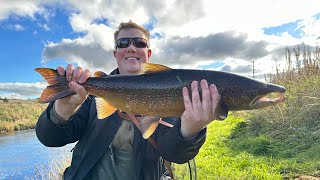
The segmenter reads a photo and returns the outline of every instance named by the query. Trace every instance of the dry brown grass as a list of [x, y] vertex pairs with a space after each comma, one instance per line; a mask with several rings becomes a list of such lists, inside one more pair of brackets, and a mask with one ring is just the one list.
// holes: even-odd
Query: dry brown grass
[[7, 102], [1, 102], [0, 105], [0, 132], [9, 131], [14, 131], [27, 129], [31, 129], [35, 127], [35, 124], [40, 114], [43, 112], [47, 105], [38, 103], [36, 101], [28, 100], [10, 100]]

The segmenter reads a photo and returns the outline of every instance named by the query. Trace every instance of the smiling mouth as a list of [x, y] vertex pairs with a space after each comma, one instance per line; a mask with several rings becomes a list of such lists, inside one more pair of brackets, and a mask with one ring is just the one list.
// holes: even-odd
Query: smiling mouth
[[140, 58], [132, 57], [128, 57], [124, 59], [127, 60], [138, 60], [139, 62]]

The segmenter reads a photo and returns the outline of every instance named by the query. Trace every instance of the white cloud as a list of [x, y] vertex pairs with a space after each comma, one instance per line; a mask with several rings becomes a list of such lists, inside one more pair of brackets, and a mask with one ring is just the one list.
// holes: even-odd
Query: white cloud
[[75, 40], [64, 40], [58, 44], [53, 43], [49, 43], [45, 48], [43, 52], [43, 59], [42, 63], [46, 63], [57, 58], [62, 58], [69, 63], [76, 63], [81, 66], [94, 72], [96, 68], [97, 69], [102, 70], [107, 70], [106, 72], [110, 71], [116, 67], [116, 61], [115, 61], [111, 50], [104, 49], [101, 44], [95, 43], [83, 43], [80, 38]]
[[10, 94], [18, 94], [24, 96], [33, 96], [38, 95], [44, 90], [47, 85], [44, 83], [36, 82], [38, 83], [20, 83], [16, 82], [18, 83], [0, 83], [0, 92], [10, 92]]
[[25, 99], [23, 100], [29, 99], [29, 98], [20, 94], [12, 93], [8, 93], [10, 94], [0, 94], [0, 98], [3, 99]]
[[[320, 11], [319, 1], [310, 1], [308, 4], [302, 1], [264, 1], [260, 0], [254, 1], [245, 0], [239, 1], [211, 1], [207, 0], [201, 1], [127, 1], [121, 3], [117, 1], [99, 1], [90, 5], [85, 1], [68, 1], [79, 11], [71, 16], [70, 21], [74, 31], [87, 33], [83, 37], [72, 40], [68, 43], [64, 41], [47, 46], [43, 53], [47, 60], [59, 57], [70, 60], [88, 68], [103, 67], [108, 72], [116, 66], [111, 54], [113, 46], [113, 38], [112, 34], [119, 22], [131, 19], [139, 23], [145, 23], [152, 21], [154, 28], [151, 33], [159, 33], [163, 35], [163, 39], [152, 39], [151, 44], [153, 51], [152, 62], [161, 63], [181, 68], [195, 67], [202, 63], [217, 60], [222, 61], [229, 58], [242, 59], [248, 62], [261, 59], [264, 63], [276, 58], [270, 54], [273, 50], [297, 44], [303, 41], [311, 42], [314, 37], [310, 36], [301, 38], [296, 38], [285, 32], [281, 36], [269, 35], [264, 34], [262, 28], [275, 26], [310, 17]], [[309, 34], [314, 30], [310, 23], [303, 21], [303, 30]], [[95, 19], [107, 18], [110, 27], [100, 24], [94, 24]], [[274, 68], [263, 63], [264, 69], [274, 73]], [[239, 67], [232, 67], [231, 70], [236, 72], [246, 68], [239, 65]], [[276, 55], [279, 60], [284, 57]]]
[[159, 50], [157, 50], [155, 60], [156, 62], [161, 63], [165, 59], [165, 63], [172, 64], [194, 64], [198, 61], [223, 60], [229, 57], [251, 60], [263, 57], [268, 54], [266, 47], [268, 43], [264, 41], [248, 41], [246, 34], [227, 31], [229, 32], [226, 32], [211, 34], [205, 37], [179, 37], [177, 36], [167, 40], [163, 41], [160, 40], [158, 46]]
[[14, 0], [16, 1], [8, 0], [4, 0], [0, 1], [0, 20], [8, 18], [8, 16], [12, 15], [25, 16], [32, 18], [34, 18], [34, 14], [38, 12], [39, 13], [43, 12], [43, 8], [40, 6], [38, 5], [40, 4], [39, 1], [23, 0]]
[[[167, 59], [172, 62], [177, 57], [184, 58], [184, 62], [202, 61], [202, 58], [190, 59], [198, 56], [188, 54], [187, 49], [176, 52], [177, 46], [173, 47], [173, 50], [169, 50], [170, 45], [180, 45], [184, 42], [184, 47], [190, 46], [191, 48], [200, 38], [208, 38], [227, 31], [236, 31], [246, 36], [246, 41], [243, 42], [244, 47], [238, 46], [239, 49], [243, 48], [253, 42], [253, 44], [265, 41], [269, 49], [295, 44], [302, 41], [285, 33], [281, 36], [267, 36], [263, 34], [262, 27], [276, 26], [303, 18], [310, 17], [316, 13], [320, 12], [319, 2], [314, 0], [307, 3], [300, 1], [285, 0], [281, 1], [264, 1], [260, 0], [254, 1], [245, 0], [239, 1], [211, 1], [207, 0], [201, 1], [131, 1], [97, 1], [94, 3], [86, 1], [74, 1], [70, 0], [69, 3], [73, 5], [79, 11], [71, 16], [70, 21], [74, 31], [88, 33], [82, 38], [85, 40], [91, 39], [87, 44], [93, 43], [98, 44], [106, 50], [112, 49], [112, 33], [120, 21], [131, 19], [139, 23], [146, 23], [151, 20], [154, 22], [154, 26], [153, 33], [157, 32], [163, 34], [165, 38], [157, 41], [152, 46], [155, 50], [154, 56], [161, 53], [167, 53], [160, 55], [167, 58], [163, 58], [152, 56], [157, 60]], [[94, 19], [107, 18], [111, 28], [102, 25], [93, 24]], [[198, 43], [196, 48], [206, 48], [205, 43]], [[181, 41], [174, 44], [169, 44], [177, 39]], [[210, 42], [214, 45], [219, 46], [219, 42]], [[309, 26], [305, 26], [305, 30], [311, 32], [308, 28]], [[193, 39], [194, 41], [186, 42], [186, 39]], [[232, 46], [232, 41], [230, 41], [228, 46]], [[253, 48], [250, 52], [255, 52]], [[235, 46], [228, 48], [237, 48]], [[56, 42], [56, 46], [60, 45]], [[156, 46], [161, 44], [164, 46]], [[215, 59], [213, 55], [211, 59]], [[99, 26], [104, 28], [98, 28]]]
[[47, 25], [49, 24], [42, 24], [38, 23], [38, 26], [45, 31], [49, 31], [50, 29], [51, 28]]
[[[173, 13], [173, 19], [180, 19], [180, 21], [185, 22], [184, 25], [177, 24], [173, 21], [164, 28], [162, 26], [157, 27], [159, 31], [163, 31], [164, 33], [169, 35], [194, 36], [205, 36], [209, 34], [229, 30], [236, 30], [241, 32], [245, 32], [251, 35], [255, 36], [263, 27], [278, 26], [282, 24], [306, 18], [320, 12], [320, 2], [317, 0], [312, 0], [307, 2], [300, 0], [280, 0], [282, 1], [272, 0], [267, 1], [265, 0], [238, 0], [240, 1], [228, 0], [221, 1], [215, 0], [204, 0], [202, 3], [198, 1], [202, 10], [200, 15], [196, 18], [190, 20], [185, 16], [175, 17]], [[194, 7], [192, 4], [191, 8]]]
[[301, 28], [305, 34], [305, 36], [320, 37], [320, 13], [318, 18], [314, 17], [309, 17], [303, 20], [300, 24]]
[[24, 27], [23, 26], [19, 24], [16, 24], [13, 26], [14, 30], [19, 31], [23, 31], [24, 29]]

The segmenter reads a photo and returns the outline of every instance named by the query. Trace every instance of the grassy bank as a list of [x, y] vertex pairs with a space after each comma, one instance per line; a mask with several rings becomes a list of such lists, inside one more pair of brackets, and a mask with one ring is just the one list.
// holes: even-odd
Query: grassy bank
[[40, 104], [35, 101], [27, 100], [29, 101], [19, 100], [7, 100], [9, 101], [4, 101], [0, 103], [0, 132], [4, 132], [21, 130], [30, 129], [34, 128], [37, 120], [42, 111], [44, 110], [47, 105], [45, 104]]
[[[287, 50], [287, 68], [282, 72], [278, 71], [276, 75], [272, 77], [271, 82], [285, 86], [287, 90], [285, 103], [280, 105], [254, 111], [247, 111], [244, 115], [242, 120], [231, 118], [224, 122], [213, 123], [209, 128], [208, 139], [207, 145], [197, 158], [199, 162], [199, 168], [206, 167], [202, 178], [210, 177], [218, 179], [293, 179], [302, 176], [316, 177], [320, 177], [320, 105], [319, 101], [320, 95], [320, 48], [318, 47], [313, 51], [295, 53], [295, 62], [300, 65], [295, 66], [290, 54], [290, 50]], [[298, 49], [306, 49], [304, 48], [295, 48]]]
[[281, 71], [277, 68], [277, 74], [271, 77], [270, 82], [282, 85], [287, 88], [286, 95], [286, 101], [280, 105], [254, 111], [247, 111], [242, 114], [237, 113], [230, 117], [225, 121], [211, 123], [208, 129], [208, 137], [206, 142], [196, 159], [198, 169], [199, 179], [292, 179], [304, 177], [306, 179], [315, 179], [320, 177], [320, 102], [320, 48], [319, 46], [312, 50], [302, 44], [291, 49], [286, 49], [287, 67]]
[[282, 146], [278, 144], [280, 142], [271, 141], [264, 135], [251, 136], [245, 135], [240, 135], [235, 138], [235, 131], [247, 121], [245, 118], [238, 118], [238, 115], [232, 115], [226, 120], [221, 122], [217, 121], [209, 125], [208, 130], [207, 139], [196, 158], [197, 169], [198, 175], [198, 179], [271, 179], [275, 180], [286, 179], [293, 179], [304, 176], [307, 180], [313, 177], [319, 177], [320, 161], [320, 157], [318, 153], [320, 149], [320, 146], [315, 144], [312, 148], [302, 150], [293, 157], [275, 157], [274, 154], [263, 153], [271, 147], [278, 148], [273, 150], [279, 155], [291, 149], [280, 149], [284, 146], [288, 145], [287, 141]]
[[281, 163], [275, 161], [272, 157], [266, 156], [257, 156], [252, 154], [245, 151], [236, 151], [228, 145], [230, 140], [229, 137], [232, 131], [232, 129], [236, 127], [239, 122], [243, 122], [245, 118], [238, 118], [237, 115], [231, 115], [224, 121], [216, 121], [210, 124], [208, 128], [207, 140], [202, 148], [196, 158], [198, 177], [200, 179], [282, 179], [280, 172]]

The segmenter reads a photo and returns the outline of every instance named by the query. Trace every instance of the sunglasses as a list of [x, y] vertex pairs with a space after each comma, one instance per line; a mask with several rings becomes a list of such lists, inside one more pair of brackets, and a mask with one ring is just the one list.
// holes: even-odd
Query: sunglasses
[[129, 47], [132, 42], [133, 44], [136, 48], [144, 48], [148, 47], [148, 43], [146, 39], [138, 37], [134, 37], [136, 38], [122, 38], [118, 39], [115, 43], [116, 48], [127, 48]]

